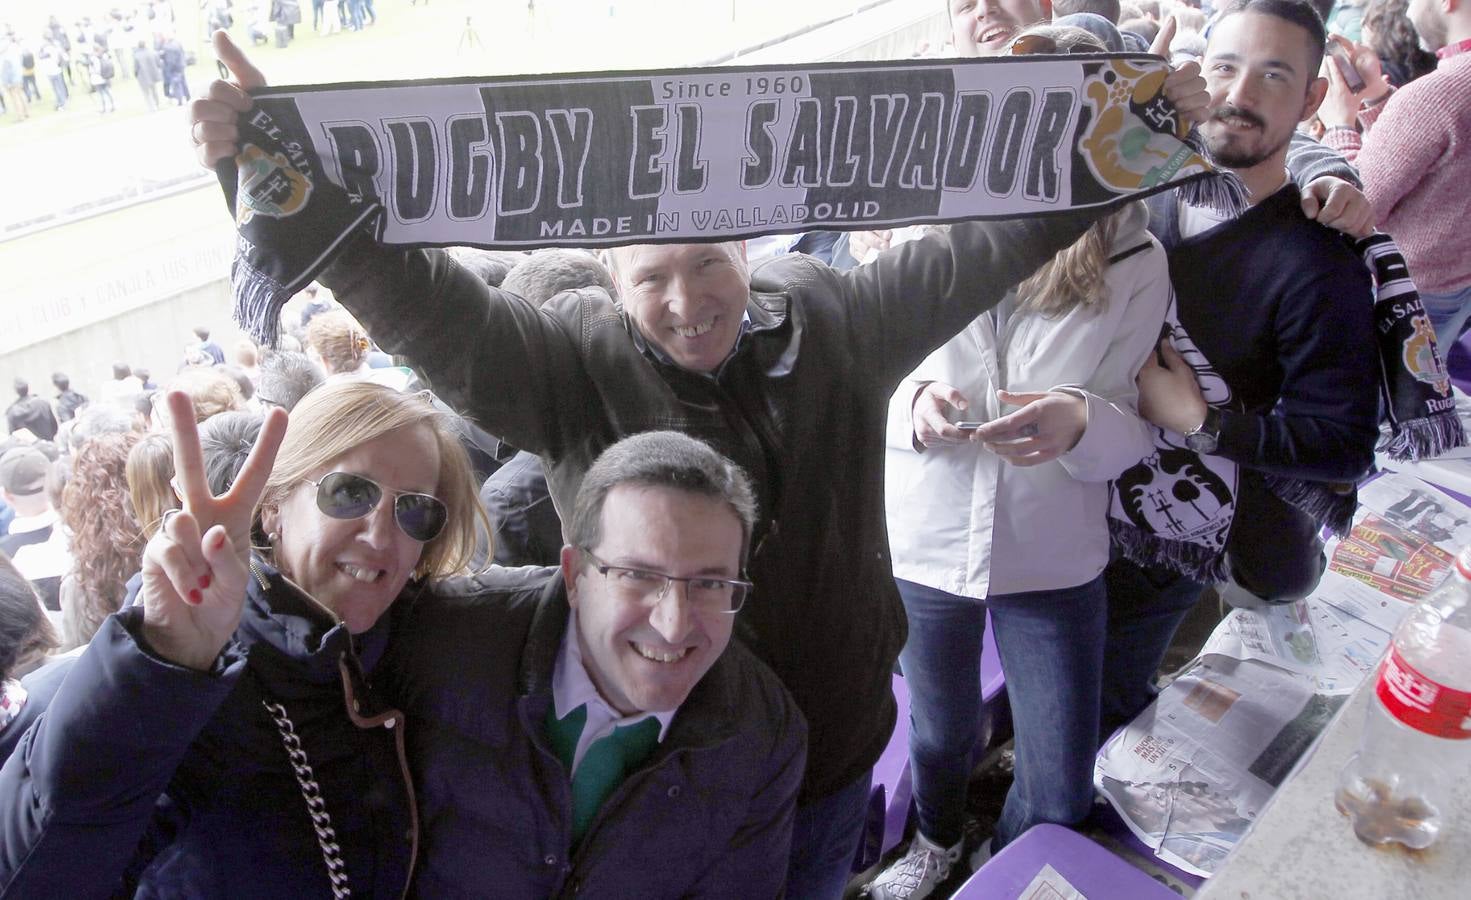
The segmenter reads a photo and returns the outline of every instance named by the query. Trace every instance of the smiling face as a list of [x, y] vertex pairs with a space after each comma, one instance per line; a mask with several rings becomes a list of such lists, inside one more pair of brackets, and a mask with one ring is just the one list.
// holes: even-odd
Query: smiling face
[[[735, 616], [724, 612], [699, 610], [688, 602], [685, 586], [673, 582], [661, 600], [645, 602], [633, 599], [600, 573], [585, 555], [571, 547], [564, 549], [562, 564], [571, 606], [577, 610], [578, 637], [584, 665], [603, 699], [623, 714], [677, 709], [729, 644]], [[731, 506], [719, 499], [667, 487], [621, 484], [608, 491], [602, 511], [601, 540], [589, 550], [604, 563], [686, 577], [702, 575], [725, 579], [739, 578], [743, 526]]]
[[738, 336], [749, 297], [750, 281], [742, 243], [639, 245], [614, 250], [616, 276], [623, 306], [639, 332], [682, 368], [698, 372], [711, 373], [727, 358]]
[[1052, 7], [1051, 0], [948, 0], [954, 45], [958, 54], [967, 57], [997, 56], [1005, 54], [1010, 40], [1025, 27], [1051, 21]]
[[1317, 77], [1319, 55], [1313, 51], [1311, 37], [1303, 27], [1272, 15], [1245, 11], [1220, 20], [1212, 32], [1204, 59], [1204, 72], [1211, 97], [1211, 117], [1200, 129], [1210, 153], [1218, 164], [1240, 171], [1259, 171], [1280, 181], [1284, 167], [1287, 145], [1297, 124], [1314, 114], [1326, 91], [1327, 80]]
[[438, 445], [430, 426], [423, 424], [398, 429], [361, 444], [312, 471], [307, 477], [313, 482], [335, 471], [366, 476], [385, 490], [375, 509], [359, 519], [334, 519], [319, 511], [316, 502], [317, 487], [305, 480], [295, 486], [275, 510], [262, 510], [261, 522], [266, 531], [278, 534], [274, 559], [281, 572], [342, 619], [353, 634], [370, 629], [400, 593], [419, 562], [425, 545], [408, 537], [395, 522], [393, 511], [396, 492], [437, 493], [440, 464]]

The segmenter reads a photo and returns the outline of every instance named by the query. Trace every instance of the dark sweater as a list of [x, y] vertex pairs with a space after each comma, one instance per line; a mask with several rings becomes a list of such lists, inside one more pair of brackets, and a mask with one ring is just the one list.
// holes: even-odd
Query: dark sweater
[[1168, 193], [1151, 198], [1151, 229], [1167, 249], [1181, 323], [1209, 363], [1231, 389], [1232, 401], [1222, 415], [1218, 453], [1245, 467], [1273, 474], [1320, 481], [1353, 481], [1370, 469], [1377, 435], [1379, 370], [1372, 316], [1372, 283], [1367, 269], [1342, 236], [1305, 218], [1300, 210], [1298, 188], [1290, 184], [1237, 218], [1185, 240], [1179, 236], [1175, 196]]

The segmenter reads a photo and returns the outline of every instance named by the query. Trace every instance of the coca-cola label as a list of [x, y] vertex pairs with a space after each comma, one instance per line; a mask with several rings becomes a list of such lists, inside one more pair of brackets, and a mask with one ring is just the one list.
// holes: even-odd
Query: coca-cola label
[[1397, 647], [1393, 647], [1381, 667], [1376, 689], [1378, 698], [1395, 718], [1414, 729], [1435, 736], [1450, 739], [1471, 739], [1471, 693], [1447, 688], [1429, 679], [1406, 662]]

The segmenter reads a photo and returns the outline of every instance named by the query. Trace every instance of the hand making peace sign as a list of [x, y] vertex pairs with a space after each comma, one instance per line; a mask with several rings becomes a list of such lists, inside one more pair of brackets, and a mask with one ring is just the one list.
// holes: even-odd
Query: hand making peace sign
[[268, 410], [255, 445], [229, 492], [216, 498], [208, 487], [192, 402], [183, 392], [171, 391], [167, 397], [173, 440], [176, 483], [182, 495], [182, 510], [167, 515], [162, 526], [145, 548], [142, 564], [143, 633], [153, 651], [168, 661], [207, 671], [238, 626], [245, 596], [250, 550], [250, 532], [254, 509], [262, 493], [286, 429], [287, 415], [281, 409]]

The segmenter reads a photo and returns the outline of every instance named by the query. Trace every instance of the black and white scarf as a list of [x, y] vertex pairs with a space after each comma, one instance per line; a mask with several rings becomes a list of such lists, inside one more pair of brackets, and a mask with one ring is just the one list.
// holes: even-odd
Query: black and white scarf
[[613, 246], [630, 243], [719, 241], [821, 228], [856, 229], [1105, 209], [1177, 186], [1202, 203], [1229, 210], [1244, 200], [1238, 179], [1214, 171], [1163, 93], [1167, 64], [1142, 53], [719, 68], [266, 88], [254, 92], [254, 108], [240, 117], [240, 153], [219, 170], [239, 234], [232, 274], [237, 319], [258, 341], [273, 342], [280, 307], [323, 269], [351, 234], [366, 229], [383, 244], [404, 247], [466, 245], [495, 249]]

